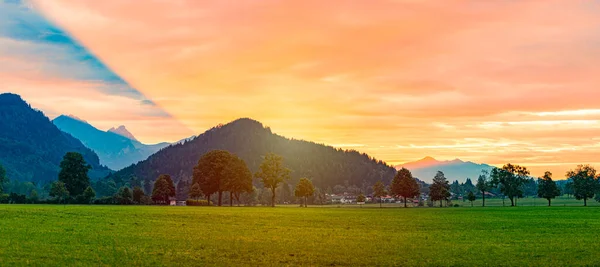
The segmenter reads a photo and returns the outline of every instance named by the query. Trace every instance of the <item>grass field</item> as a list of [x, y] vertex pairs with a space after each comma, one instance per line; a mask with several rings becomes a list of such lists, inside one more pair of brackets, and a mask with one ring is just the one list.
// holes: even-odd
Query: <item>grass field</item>
[[600, 265], [600, 251], [596, 246], [600, 229], [600, 207], [564, 207], [408, 208], [362, 208], [232, 207], [86, 206], [29, 205], [0, 205], [0, 266], [24, 265], [63, 266], [130, 265], [163, 266], [217, 265], [221, 266], [258, 265], [388, 266], [393, 265], [469, 266], [474, 265], [551, 266]]

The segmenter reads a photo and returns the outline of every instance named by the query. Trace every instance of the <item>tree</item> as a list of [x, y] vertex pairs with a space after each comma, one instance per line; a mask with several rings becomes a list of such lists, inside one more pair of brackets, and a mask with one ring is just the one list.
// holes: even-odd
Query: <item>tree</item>
[[218, 206], [222, 206], [222, 194], [226, 189], [225, 181], [228, 175], [232, 175], [232, 173], [229, 169], [233, 163], [233, 155], [227, 151], [223, 150], [212, 150], [202, 156], [195, 167], [194, 166], [192, 184], [198, 183], [200, 186], [202, 191], [206, 197], [208, 202], [210, 201], [211, 194], [218, 193]]
[[404, 207], [407, 208], [407, 198], [417, 197], [419, 194], [419, 186], [416, 180], [408, 169], [404, 168], [398, 170], [390, 186], [390, 193], [395, 196], [403, 197], [404, 201]]
[[304, 207], [307, 207], [307, 199], [309, 196], [313, 196], [314, 192], [314, 187], [312, 183], [309, 179], [305, 178], [301, 178], [295, 189], [294, 193], [296, 197], [301, 198], [303, 199]]
[[137, 204], [141, 204], [142, 202], [142, 198], [146, 195], [141, 187], [142, 186], [135, 186], [132, 193], [133, 197], [133, 202]]
[[189, 194], [189, 196], [193, 199], [198, 200], [203, 194], [201, 190], [200, 185], [197, 183], [195, 183], [191, 188]]
[[485, 207], [485, 195], [492, 187], [491, 183], [488, 178], [489, 172], [486, 170], [482, 170], [482, 171], [478, 178], [476, 188], [481, 192], [482, 196], [482, 206]]
[[59, 204], [62, 201], [60, 200], [64, 201], [69, 196], [69, 192], [64, 182], [60, 181], [57, 181], [52, 183], [49, 195], [53, 197], [57, 198]]
[[259, 167], [259, 171], [255, 173], [255, 177], [261, 180], [265, 188], [270, 189], [272, 194], [271, 197], [271, 206], [275, 208], [275, 191], [279, 184], [288, 179], [291, 171], [283, 166], [283, 158], [273, 153], [268, 153]]
[[522, 197], [523, 195], [522, 185], [526, 182], [529, 172], [526, 168], [518, 165], [513, 165], [509, 163], [509, 164], [504, 165], [501, 169], [497, 168], [492, 169], [491, 175], [492, 185], [500, 186], [500, 190], [503, 194], [509, 198], [511, 202], [511, 206], [515, 206], [515, 197]]
[[450, 186], [450, 192], [454, 195], [453, 199], [455, 199], [462, 195], [462, 188], [460, 184], [456, 179]]
[[34, 204], [38, 202], [39, 200], [39, 196], [36, 190], [32, 190], [30, 194], [29, 201], [30, 199], [30, 203]]
[[599, 187], [595, 169], [589, 165], [579, 165], [576, 169], [567, 172], [566, 177], [570, 179], [573, 183], [573, 190], [574, 195], [577, 200], [584, 200], [584, 206], [587, 206], [587, 199], [593, 198], [595, 194]]
[[433, 183], [430, 187], [430, 197], [432, 201], [440, 201], [440, 207], [442, 207], [443, 203], [444, 199], [445, 200], [447, 201], [451, 194], [450, 193], [450, 187], [449, 183], [445, 177], [443, 172], [440, 171], [439, 170], [433, 179]]
[[366, 200], [366, 196], [365, 198], [364, 194], [359, 194], [357, 197], [356, 201], [358, 202], [356, 203], [364, 203]]
[[6, 175], [6, 171], [2, 165], [0, 163], [0, 195], [2, 195], [4, 191], [4, 183], [5, 183], [7, 179]]
[[548, 206], [551, 206], [551, 199], [552, 199], [560, 195], [560, 191], [556, 183], [552, 179], [552, 173], [548, 171], [547, 170], [542, 178], [538, 178], [538, 186], [537, 193], [538, 197], [545, 198], [546, 198], [548, 202]]
[[387, 193], [385, 187], [385, 186], [382, 181], [377, 181], [373, 187], [373, 191], [374, 193], [373, 195], [374, 197], [379, 199], [380, 209], [382, 206], [382, 197], [384, 197]]
[[253, 179], [252, 174], [246, 164], [244, 160], [241, 159], [234, 155], [231, 155], [230, 162], [225, 170], [225, 174], [223, 184], [226, 191], [230, 192], [230, 206], [234, 205], [233, 204], [234, 197], [239, 207], [240, 201], [240, 197], [242, 193], [248, 193], [252, 192], [253, 188], [252, 179]]
[[119, 202], [119, 203], [123, 205], [127, 205], [132, 204], [133, 200], [133, 196], [131, 191], [129, 187], [125, 186], [124, 186], [120, 188], [116, 196], [116, 198]]
[[475, 191], [476, 189], [475, 185], [473, 185], [472, 180], [469, 178], [467, 178], [464, 184], [461, 185], [463, 193], [466, 193], [471, 191]]
[[96, 196], [96, 193], [91, 186], [88, 186], [84, 191], [82, 194], [83, 200], [84, 198], [85, 203], [89, 204]]
[[468, 195], [468, 199], [471, 203], [472, 208], [473, 206], [473, 201], [477, 200], [476, 199], [476, 198], [475, 194], [471, 191], [469, 191]]
[[58, 180], [64, 183], [68, 192], [69, 192], [71, 196], [77, 196], [81, 195], [86, 188], [90, 185], [90, 180], [88, 176], [88, 172], [92, 167], [86, 163], [81, 153], [73, 152], [69, 152], [64, 155], [62, 162], [60, 164], [61, 171], [59, 173]]
[[176, 195], [175, 187], [170, 175], [163, 174], [158, 177], [159, 178], [155, 181], [152, 193], [152, 199], [154, 202], [166, 204], [169, 203], [169, 198]]

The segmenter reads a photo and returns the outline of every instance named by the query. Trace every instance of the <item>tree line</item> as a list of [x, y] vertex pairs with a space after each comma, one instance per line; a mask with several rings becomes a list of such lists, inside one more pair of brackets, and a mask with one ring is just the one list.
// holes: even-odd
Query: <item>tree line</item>
[[[212, 205], [211, 198], [216, 197], [216, 205], [222, 206], [225, 193], [229, 197], [229, 205], [247, 203], [249, 198], [257, 198], [257, 189], [254, 185], [254, 181], [259, 181], [266, 190], [260, 192], [264, 197], [268, 191], [269, 205], [275, 206], [277, 194], [286, 194], [300, 200], [302, 206], [307, 206], [309, 198], [315, 197], [316, 202], [324, 203], [326, 198], [323, 190], [315, 187], [309, 178], [301, 178], [292, 193], [287, 183], [290, 178], [291, 170], [284, 166], [283, 157], [272, 153], [266, 153], [256, 173], [250, 171], [244, 160], [225, 150], [213, 150], [203, 155], [194, 167], [191, 184], [181, 180], [176, 186], [170, 174], [162, 174], [152, 183], [151, 190], [145, 190], [140, 182], [132, 177], [130, 184], [122, 186], [112, 194], [97, 198], [97, 190], [105, 190], [101, 181], [91, 183], [88, 173], [91, 168], [80, 153], [72, 152], [65, 154], [61, 163], [58, 179], [47, 187], [49, 199], [42, 200], [36, 190], [32, 190], [29, 195], [13, 193], [4, 194], [8, 180], [5, 169], [0, 165], [0, 203], [62, 203], [91, 204], [168, 204], [176, 197], [186, 199], [189, 203], [201, 205]], [[483, 170], [474, 185], [469, 178], [462, 184], [455, 181], [451, 184], [442, 172], [437, 172], [431, 185], [422, 182], [413, 176], [409, 170], [404, 168], [398, 170], [388, 186], [382, 181], [378, 181], [370, 188], [373, 198], [381, 204], [383, 196], [389, 195], [401, 200], [406, 208], [409, 199], [414, 199], [420, 203], [425, 198], [432, 202], [439, 201], [440, 206], [459, 197], [472, 202], [480, 196], [484, 207], [486, 196], [493, 193], [509, 200], [511, 206], [516, 206], [519, 198], [534, 195], [547, 200], [550, 207], [553, 199], [562, 194], [572, 195], [578, 200], [583, 200], [585, 207], [589, 199], [600, 201], [600, 177], [591, 165], [580, 165], [565, 174], [567, 179], [561, 186], [554, 180], [551, 171], [535, 180], [525, 166], [507, 164], [500, 168], [495, 168], [488, 172]], [[347, 185], [343, 188], [356, 188], [357, 202], [364, 202], [367, 190]]]

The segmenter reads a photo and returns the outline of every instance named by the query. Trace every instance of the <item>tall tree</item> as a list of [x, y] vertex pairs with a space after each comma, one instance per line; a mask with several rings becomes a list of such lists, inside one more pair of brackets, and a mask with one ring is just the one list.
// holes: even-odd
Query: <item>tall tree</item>
[[265, 157], [263, 161], [259, 167], [259, 171], [255, 173], [255, 177], [261, 180], [265, 188], [270, 188], [272, 195], [271, 206], [275, 208], [275, 191], [279, 184], [286, 180], [288, 180], [290, 176], [290, 170], [284, 167], [283, 162], [283, 158], [273, 153], [268, 153]]
[[476, 188], [477, 186], [478, 191], [480, 191], [482, 195], [482, 206], [485, 207], [485, 194], [491, 190], [492, 186], [491, 182], [488, 178], [489, 172], [486, 170], [482, 170], [482, 171], [478, 178]]
[[407, 208], [407, 198], [411, 198], [419, 196], [419, 186], [416, 180], [408, 169], [404, 168], [398, 170], [390, 186], [390, 193], [395, 196], [401, 196], [404, 200], [404, 207]]
[[64, 155], [62, 162], [60, 164], [61, 171], [59, 173], [58, 180], [64, 183], [67, 189], [71, 196], [77, 196], [81, 195], [88, 186], [90, 186], [90, 180], [88, 175], [88, 171], [92, 168], [91, 165], [87, 164], [83, 158], [82, 154], [75, 152], [69, 152]]
[[197, 183], [195, 183], [191, 188], [189, 193], [189, 197], [193, 199], [198, 200], [203, 194], [201, 190], [200, 185]]
[[373, 195], [374, 197], [379, 199], [380, 209], [382, 206], [382, 197], [383, 197], [387, 194], [385, 186], [382, 181], [377, 181], [373, 187], [373, 191], [374, 193]]
[[472, 192], [474, 191], [469, 191], [467, 198], [468, 198], [468, 199], [471, 203], [471, 207], [473, 207], [473, 201], [477, 200], [476, 199], [476, 197], [474, 193]]
[[313, 196], [314, 192], [314, 187], [312, 183], [309, 179], [305, 178], [301, 178], [295, 189], [294, 193], [296, 197], [302, 198], [304, 205], [304, 207], [307, 207], [307, 200], [309, 196]]
[[64, 202], [69, 195], [69, 193], [64, 182], [60, 181], [56, 181], [51, 184], [51, 188], [49, 194], [52, 198], [53, 197], [57, 198], [59, 204], [62, 200]]
[[174, 197], [176, 194], [175, 187], [170, 175], [163, 174], [158, 177], [159, 178], [155, 181], [152, 193], [152, 200], [158, 203], [169, 204], [169, 197]]
[[445, 200], [447, 201], [451, 194], [450, 193], [450, 185], [445, 176], [443, 172], [440, 171], [439, 170], [433, 179], [433, 183], [430, 187], [430, 197], [432, 201], [440, 201], [440, 207], [444, 206], [443, 205], [443, 201]]
[[546, 198], [548, 202], [548, 206], [551, 206], [551, 199], [552, 199], [560, 195], [560, 191], [555, 181], [552, 180], [552, 173], [548, 171], [546, 171], [543, 177], [539, 178], [538, 179], [538, 184], [537, 182], [538, 187], [537, 192], [538, 197], [545, 198]]
[[223, 179], [224, 190], [230, 192], [230, 206], [234, 205], [233, 204], [234, 197], [239, 207], [240, 201], [240, 197], [242, 193], [251, 193], [253, 189], [252, 178], [252, 174], [246, 164], [244, 160], [241, 159], [234, 155], [231, 155], [230, 163], [228, 165], [225, 170], [225, 175]]
[[500, 191], [507, 197], [511, 200], [511, 206], [515, 206], [515, 197], [522, 197], [523, 193], [522, 186], [528, 179], [529, 171], [524, 166], [514, 165], [509, 163], [509, 164], [504, 165], [501, 169], [497, 168], [492, 169], [491, 176], [492, 184], [499, 186]]
[[208, 202], [210, 202], [211, 194], [218, 193], [218, 206], [222, 206], [222, 192], [227, 191], [225, 184], [226, 176], [231, 173], [228, 169], [232, 163], [233, 159], [233, 155], [227, 151], [223, 150], [212, 150], [202, 156], [195, 167], [194, 166], [192, 184], [198, 183], [200, 186], [202, 191], [206, 197]]
[[596, 175], [596, 169], [589, 165], [579, 165], [576, 169], [567, 172], [566, 177], [570, 179], [573, 183], [573, 187], [574, 195], [577, 200], [584, 200], [584, 206], [587, 206], [587, 199], [593, 198], [595, 194], [599, 187], [599, 183], [598, 179]]

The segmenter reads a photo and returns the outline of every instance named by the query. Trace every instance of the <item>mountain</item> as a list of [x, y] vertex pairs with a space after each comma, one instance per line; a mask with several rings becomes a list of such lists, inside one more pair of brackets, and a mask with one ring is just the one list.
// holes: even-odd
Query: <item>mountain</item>
[[464, 182], [467, 178], [471, 178], [474, 183], [484, 169], [489, 171], [494, 167], [486, 164], [479, 164], [467, 161], [466, 162], [459, 159], [448, 161], [439, 161], [429, 156], [413, 162], [404, 163], [395, 167], [398, 169], [403, 167], [411, 171], [414, 177], [416, 177], [430, 184], [437, 171], [442, 171], [450, 181], [457, 180], [460, 182]]
[[387, 184], [391, 181], [395, 174], [395, 169], [382, 162], [356, 151], [347, 151], [311, 142], [286, 138], [271, 132], [270, 128], [264, 126], [258, 121], [244, 118], [211, 129], [193, 139], [174, 144], [158, 152], [147, 159], [113, 174], [112, 177], [117, 183], [127, 181], [132, 177], [148, 182], [152, 182], [161, 174], [170, 174], [176, 182], [182, 180], [190, 181], [193, 169], [202, 155], [212, 150], [227, 150], [243, 159], [253, 173], [257, 171], [263, 156], [270, 152], [283, 156], [285, 166], [292, 170], [290, 183], [295, 183], [302, 177], [310, 178], [317, 187], [324, 188], [347, 184], [360, 186], [364, 183], [373, 184], [377, 181], [381, 180]]
[[134, 141], [138, 141], [127, 129], [124, 125], [122, 125], [117, 128], [111, 127], [108, 131], [119, 135], [125, 137]]
[[132, 136], [123, 126], [116, 129], [119, 133], [113, 132], [114, 128], [108, 131], [104, 131], [100, 130], [83, 120], [70, 116], [62, 115], [51, 121], [61, 130], [70, 134], [81, 141], [85, 145], [97, 153], [101, 163], [112, 169], [118, 170], [145, 159], [150, 155], [169, 145], [168, 143], [161, 143], [153, 145], [146, 145], [136, 140], [122, 135], [125, 132]]
[[7, 171], [7, 176], [12, 180], [44, 183], [56, 180], [58, 176], [60, 162], [67, 152], [77, 152], [82, 154], [87, 163], [91, 165], [93, 169], [89, 173], [91, 178], [100, 178], [105, 176], [111, 171], [100, 164], [98, 156], [74, 137], [60, 130], [40, 111], [34, 109], [17, 95], [5, 93], [0, 95], [0, 162]]

